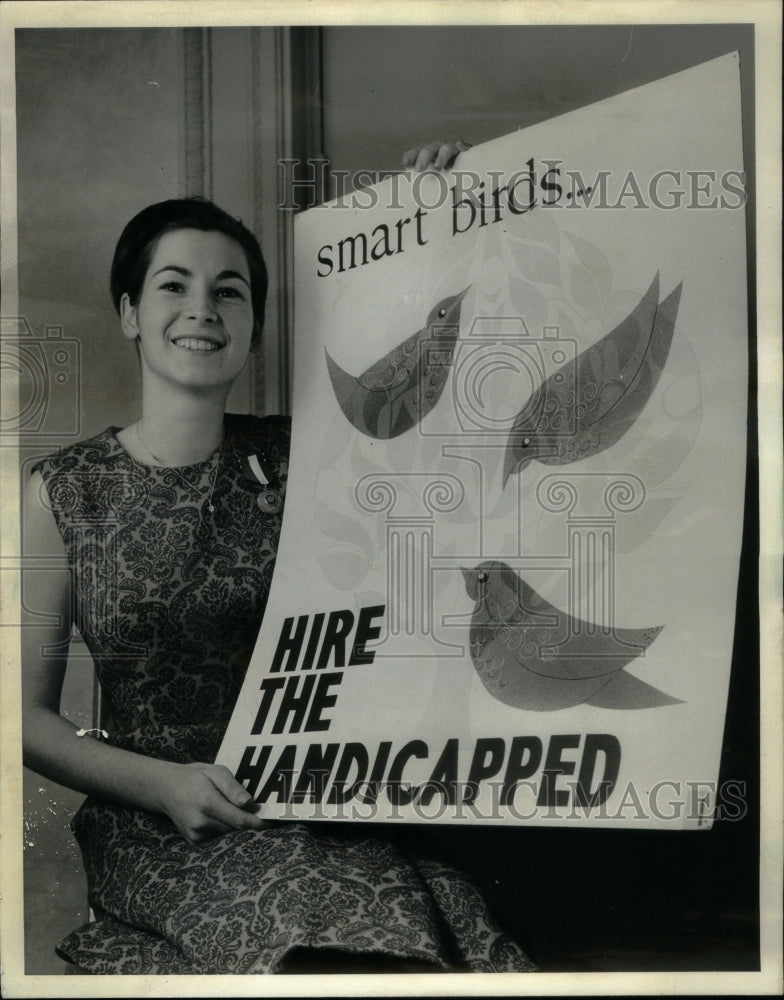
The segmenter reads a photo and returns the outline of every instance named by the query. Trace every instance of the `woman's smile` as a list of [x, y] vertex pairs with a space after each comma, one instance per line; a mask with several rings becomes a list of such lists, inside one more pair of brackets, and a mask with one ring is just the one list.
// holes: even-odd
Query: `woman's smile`
[[221, 350], [224, 345], [216, 340], [209, 338], [190, 336], [180, 336], [172, 339], [172, 343], [176, 346], [190, 351], [194, 351], [203, 353]]

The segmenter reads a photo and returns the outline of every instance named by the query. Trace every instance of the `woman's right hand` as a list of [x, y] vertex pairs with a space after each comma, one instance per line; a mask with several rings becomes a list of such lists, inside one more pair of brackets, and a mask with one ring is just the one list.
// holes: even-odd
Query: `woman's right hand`
[[252, 797], [225, 766], [203, 763], [170, 764], [160, 790], [159, 809], [172, 820], [179, 831], [190, 843], [197, 843], [229, 831], [243, 829], [260, 830], [266, 826], [265, 821], [251, 811]]

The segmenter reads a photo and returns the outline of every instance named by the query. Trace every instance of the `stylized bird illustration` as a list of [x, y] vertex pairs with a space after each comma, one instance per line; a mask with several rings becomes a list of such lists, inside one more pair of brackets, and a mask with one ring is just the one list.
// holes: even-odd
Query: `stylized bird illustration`
[[504, 462], [503, 484], [513, 473], [518, 474], [532, 461], [560, 465], [579, 460], [614, 445], [636, 420], [654, 390], [667, 359], [673, 334], [682, 287], [682, 282], [659, 304], [659, 273], [633, 312], [607, 335], [547, 378], [516, 416], [509, 434]]
[[441, 396], [452, 362], [460, 324], [461, 303], [469, 288], [443, 299], [430, 312], [425, 327], [413, 334], [356, 378], [342, 369], [325, 350], [327, 367], [338, 403], [348, 420], [361, 432], [374, 438], [387, 439], [396, 437], [410, 429], [433, 409]]
[[488, 561], [472, 569], [462, 569], [468, 595], [477, 601], [469, 633], [470, 651], [474, 667], [488, 692], [499, 701], [517, 708], [535, 711], [552, 711], [585, 703], [603, 708], [636, 709], [662, 706], [680, 701], [628, 674], [623, 668], [645, 651], [661, 632], [661, 627], [641, 629], [614, 628], [610, 630], [573, 618], [547, 601], [502, 561]]

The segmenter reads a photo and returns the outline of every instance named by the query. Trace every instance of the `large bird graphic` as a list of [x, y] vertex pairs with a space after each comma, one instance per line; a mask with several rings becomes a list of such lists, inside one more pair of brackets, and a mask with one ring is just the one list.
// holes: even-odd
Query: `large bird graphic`
[[547, 601], [502, 561], [487, 561], [472, 569], [462, 569], [468, 595], [476, 601], [469, 634], [470, 652], [475, 670], [490, 695], [509, 706], [534, 711], [552, 711], [585, 703], [603, 708], [638, 709], [674, 704], [679, 701], [629, 674], [623, 668], [643, 653], [661, 632], [661, 627], [640, 629], [614, 628], [610, 630], [573, 618]]
[[382, 439], [395, 438], [410, 429], [432, 410], [441, 396], [452, 362], [460, 324], [461, 303], [469, 288], [443, 299], [430, 312], [425, 326], [410, 336], [360, 375], [355, 377], [343, 370], [325, 350], [327, 367], [335, 394], [342, 411], [354, 427], [370, 437]]
[[668, 356], [680, 299], [682, 282], [659, 304], [659, 274], [632, 313], [602, 339], [548, 377], [517, 414], [509, 434], [504, 462], [503, 483], [513, 474], [518, 474], [533, 460], [548, 464], [566, 464], [605, 450], [615, 444], [635, 421], [653, 392]]

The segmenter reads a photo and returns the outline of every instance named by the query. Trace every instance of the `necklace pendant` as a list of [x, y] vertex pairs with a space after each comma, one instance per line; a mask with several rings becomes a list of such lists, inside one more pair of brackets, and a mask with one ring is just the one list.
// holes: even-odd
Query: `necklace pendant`
[[208, 510], [210, 514], [214, 514], [215, 510], [215, 509], [214, 505], [210, 502], [208, 505]]
[[283, 503], [282, 497], [277, 493], [270, 491], [264, 491], [257, 496], [257, 504], [261, 511], [268, 513], [277, 513], [282, 509]]

